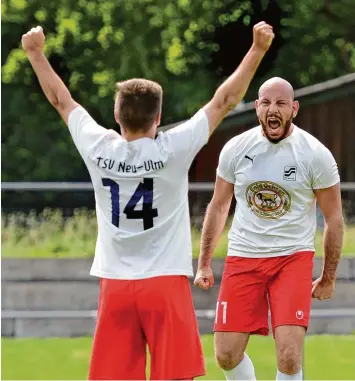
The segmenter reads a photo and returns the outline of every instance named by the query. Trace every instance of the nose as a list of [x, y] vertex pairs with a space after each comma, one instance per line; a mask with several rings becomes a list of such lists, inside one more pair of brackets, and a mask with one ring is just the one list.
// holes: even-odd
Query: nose
[[278, 114], [278, 108], [276, 102], [272, 102], [271, 104], [270, 102], [269, 109], [269, 114]]

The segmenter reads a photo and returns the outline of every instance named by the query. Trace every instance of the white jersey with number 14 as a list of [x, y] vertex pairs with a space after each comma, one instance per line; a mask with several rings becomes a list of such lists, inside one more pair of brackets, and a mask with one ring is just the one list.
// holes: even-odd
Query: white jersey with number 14
[[204, 111], [200, 110], [193, 118], [179, 126], [166, 132], [159, 133], [156, 139], [144, 138], [128, 142], [113, 130], [108, 130], [98, 125], [83, 107], [77, 107], [70, 113], [68, 125], [74, 142], [86, 165], [91, 177], [95, 193], [98, 234], [94, 260], [90, 275], [106, 278], [121, 279], [139, 279], [165, 275], [183, 275], [192, 276], [192, 255], [189, 210], [188, 203], [188, 170], [196, 154], [207, 143], [209, 134], [208, 120]]

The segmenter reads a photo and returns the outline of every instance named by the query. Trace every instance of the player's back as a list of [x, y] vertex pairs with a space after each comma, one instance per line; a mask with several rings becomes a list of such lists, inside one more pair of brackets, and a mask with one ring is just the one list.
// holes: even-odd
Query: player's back
[[101, 277], [123, 279], [138, 279], [161, 275], [192, 275], [192, 256], [188, 199], [188, 171], [192, 161], [198, 151], [208, 141], [208, 119], [202, 110], [193, 118], [184, 124], [164, 133], [159, 133], [155, 140], [147, 137], [128, 142], [114, 131], [109, 131], [97, 125], [84, 109], [78, 107], [70, 114], [69, 125], [74, 140], [89, 170], [95, 191], [98, 232], [95, 257], [91, 274]]

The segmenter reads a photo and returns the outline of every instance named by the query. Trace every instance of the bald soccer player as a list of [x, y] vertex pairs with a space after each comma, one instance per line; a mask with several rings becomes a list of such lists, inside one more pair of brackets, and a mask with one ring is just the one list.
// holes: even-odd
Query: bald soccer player
[[[230, 140], [224, 147], [220, 155], [214, 194], [204, 221], [198, 271], [194, 283], [202, 289], [208, 289], [214, 282], [210, 265], [212, 255], [225, 224], [233, 194], [238, 204], [230, 231], [227, 257], [216, 308], [215, 327], [215, 351], [218, 362], [228, 380], [244, 379], [255, 380], [255, 371], [251, 360], [245, 352], [250, 334], [268, 335], [268, 311], [270, 306], [272, 328], [276, 344], [277, 362], [277, 380], [302, 380], [302, 348], [308, 324], [312, 297], [322, 300], [332, 297], [335, 286], [336, 271], [341, 252], [343, 235], [343, 223], [339, 176], [336, 162], [328, 149], [313, 136], [293, 124], [300, 105], [295, 101], [292, 85], [280, 78], [272, 78], [261, 86], [255, 105], [260, 125]], [[316, 201], [318, 203], [325, 219], [324, 242], [324, 265], [321, 277], [312, 283], [312, 274], [316, 225]]]

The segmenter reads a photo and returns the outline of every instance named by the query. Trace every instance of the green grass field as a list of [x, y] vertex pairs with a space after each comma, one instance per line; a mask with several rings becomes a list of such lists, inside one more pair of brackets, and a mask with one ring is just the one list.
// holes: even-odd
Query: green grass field
[[[37, 339], [8, 339], [2, 338], [2, 380], [73, 380], [86, 379], [92, 338], [75, 338], [65, 339], [59, 338]], [[355, 335], [347, 336], [327, 336], [311, 336], [306, 339], [305, 350], [305, 374], [307, 380], [346, 380], [355, 379]], [[276, 371], [276, 364], [273, 341], [271, 337], [252, 337], [249, 345], [248, 352], [254, 363], [257, 379], [275, 379]], [[223, 374], [216, 364], [213, 353], [213, 335], [206, 335], [202, 337], [207, 370], [207, 375], [200, 379], [223, 380]]]
[[[65, 220], [59, 211], [47, 210], [42, 215], [42, 222], [39, 222], [34, 215], [26, 216], [23, 214], [12, 214], [6, 224], [4, 218], [2, 218], [2, 230], [1, 234], [2, 242], [2, 255], [5, 257], [17, 257], [22, 258], [35, 257], [39, 258], [52, 257], [66, 258], [85, 257], [92, 257], [94, 251], [97, 231], [95, 213], [91, 211], [81, 210], [77, 210], [74, 216]], [[355, 226], [347, 226], [345, 232], [343, 252], [343, 256], [349, 256], [355, 254]], [[220, 238], [217, 248], [213, 256], [222, 258], [226, 256], [227, 248], [227, 240], [228, 226]], [[193, 228], [192, 233], [193, 253], [195, 258], [199, 255], [200, 232]], [[316, 247], [316, 256], [322, 256], [322, 232], [317, 232], [315, 241]]]

